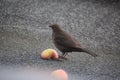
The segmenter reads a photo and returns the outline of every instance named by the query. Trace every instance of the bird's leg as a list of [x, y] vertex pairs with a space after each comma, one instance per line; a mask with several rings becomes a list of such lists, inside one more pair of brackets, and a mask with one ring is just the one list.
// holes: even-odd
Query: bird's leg
[[63, 59], [67, 59], [66, 60], [68, 59], [64, 57], [68, 54], [64, 52], [63, 53], [61, 56], [58, 56]]
[[61, 58], [63, 58], [65, 54], [63, 51], [62, 55], [58, 56]]
[[63, 56], [64, 57], [69, 53], [65, 52]]
[[65, 57], [66, 53], [65, 51], [62, 55], [63, 59]]

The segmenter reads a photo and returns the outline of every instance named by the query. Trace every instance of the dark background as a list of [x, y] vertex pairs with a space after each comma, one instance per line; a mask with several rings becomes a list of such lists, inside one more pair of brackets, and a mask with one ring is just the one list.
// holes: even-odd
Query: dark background
[[[19, 66], [24, 67], [29, 66], [34, 68], [35, 67], [45, 70], [47, 69], [54, 70], [61, 68], [68, 72], [69, 74], [70, 80], [120, 80], [120, 1], [118, 0], [0, 0], [0, 66]], [[51, 37], [52, 31], [48, 26], [53, 23], [57, 23], [62, 26], [65, 30], [73, 35], [80, 41], [81, 41], [81, 44], [85, 46], [99, 55], [99, 57], [95, 58], [91, 57], [91, 56], [84, 53], [75, 52], [71, 53], [70, 52], [68, 57], [67, 55], [68, 60], [65, 60], [61, 62], [55, 61], [49, 60], [51, 61], [42, 60], [40, 57], [40, 53], [45, 49], [49, 48], [53, 48], [55, 49], [61, 54], [55, 47], [52, 42]]]

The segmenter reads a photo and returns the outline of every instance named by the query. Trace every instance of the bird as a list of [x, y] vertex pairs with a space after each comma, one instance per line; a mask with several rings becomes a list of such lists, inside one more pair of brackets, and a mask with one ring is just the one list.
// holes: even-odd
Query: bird
[[80, 44], [80, 41], [79, 41], [74, 37], [67, 32], [59, 25], [55, 23], [56, 24], [52, 24], [48, 26], [52, 29], [52, 40], [55, 46], [58, 50], [62, 52], [62, 55], [59, 57], [65, 58], [66, 56], [67, 55], [69, 54], [67, 53], [74, 52], [83, 52], [87, 53], [92, 56], [94, 57], [99, 56], [97, 54], [90, 50], [84, 47]]

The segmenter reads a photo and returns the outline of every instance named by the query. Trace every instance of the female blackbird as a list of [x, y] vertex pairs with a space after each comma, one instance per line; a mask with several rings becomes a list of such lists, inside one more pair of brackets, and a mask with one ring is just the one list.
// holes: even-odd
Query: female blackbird
[[57, 48], [62, 52], [62, 56], [61, 57], [65, 58], [65, 57], [68, 53], [69, 52], [85, 52], [95, 57], [98, 55], [93, 52], [85, 48], [84, 48], [81, 46], [79, 41], [78, 41], [72, 36], [66, 32], [57, 24], [51, 24], [53, 25], [48, 26], [52, 28], [53, 33], [52, 34], [52, 38], [53, 42], [56, 47]]

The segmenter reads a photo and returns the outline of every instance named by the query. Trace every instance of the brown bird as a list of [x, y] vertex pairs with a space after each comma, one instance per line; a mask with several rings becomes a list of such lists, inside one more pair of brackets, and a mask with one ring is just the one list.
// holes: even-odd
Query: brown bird
[[53, 25], [48, 26], [51, 27], [53, 32], [52, 35], [53, 42], [56, 47], [57, 48], [62, 52], [62, 56], [61, 57], [65, 58], [65, 57], [68, 53], [69, 52], [85, 52], [95, 57], [98, 55], [93, 52], [85, 48], [84, 48], [81, 46], [79, 41], [78, 41], [72, 36], [66, 32], [57, 24], [53, 24]]

